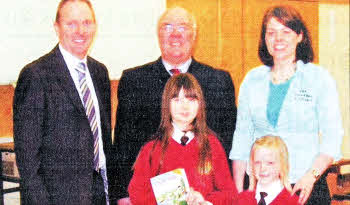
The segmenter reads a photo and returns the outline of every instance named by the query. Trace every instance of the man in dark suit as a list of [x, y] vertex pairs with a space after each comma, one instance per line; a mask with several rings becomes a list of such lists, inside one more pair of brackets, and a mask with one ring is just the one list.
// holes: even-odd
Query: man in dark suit
[[24, 67], [20, 74], [15, 92], [14, 103], [14, 133], [15, 151], [21, 180], [22, 192], [21, 190], [22, 204], [106, 204], [108, 200], [107, 191], [108, 187], [105, 167], [110, 166], [111, 135], [110, 130], [111, 109], [110, 98], [110, 83], [107, 70], [105, 66], [87, 55], [96, 31], [96, 23], [93, 9], [89, 0], [62, 0], [59, 5], [54, 26], [59, 39], [59, 44], [49, 53]]
[[165, 12], [161, 17], [158, 23], [158, 35], [160, 48], [162, 55], [158, 60], [136, 68], [128, 69], [124, 71], [120, 80], [118, 90], [118, 97], [117, 120], [115, 130], [115, 145], [118, 167], [116, 174], [116, 178], [110, 183], [115, 183], [115, 188], [113, 192], [119, 200], [119, 204], [129, 204], [127, 191], [127, 187], [132, 176], [132, 166], [141, 147], [157, 130], [160, 122], [161, 114], [161, 98], [164, 86], [173, 73], [182, 72], [180, 73], [188, 72], [194, 75], [197, 79], [202, 87], [206, 101], [207, 111], [207, 122], [210, 128], [214, 130], [222, 141], [224, 147], [228, 155], [230, 148], [235, 127], [236, 115], [234, 88], [230, 74], [224, 71], [215, 69], [207, 65], [197, 62], [192, 56], [196, 33], [196, 23], [194, 17], [182, 8], [176, 7]]

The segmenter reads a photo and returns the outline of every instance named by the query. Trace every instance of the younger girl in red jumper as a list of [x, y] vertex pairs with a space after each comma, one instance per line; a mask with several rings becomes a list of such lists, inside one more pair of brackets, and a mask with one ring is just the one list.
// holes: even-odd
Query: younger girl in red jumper
[[250, 183], [248, 190], [240, 193], [238, 197], [239, 198], [238, 203], [240, 205], [298, 205], [298, 196], [290, 194], [292, 189], [290, 184], [288, 175], [289, 171], [288, 152], [286, 145], [280, 137], [274, 136], [265, 136], [256, 140], [251, 149], [250, 156], [250, 166], [251, 172], [249, 177]]
[[[156, 202], [149, 179], [158, 175], [181, 167], [185, 170], [191, 189], [187, 196], [186, 200], [188, 205], [199, 205], [214, 204], [231, 205], [236, 198], [237, 192], [232, 179], [223, 147], [213, 132], [207, 127], [206, 122], [205, 103], [202, 91], [198, 82], [192, 75], [187, 73], [174, 76], [170, 78], [165, 87], [162, 98], [162, 102], [161, 121], [159, 129], [152, 140], [144, 145], [139, 154], [134, 166], [134, 173], [128, 188], [130, 199], [133, 205], [145, 204], [149, 205], [156, 204]], [[188, 138], [187, 142], [181, 142], [184, 135]]]

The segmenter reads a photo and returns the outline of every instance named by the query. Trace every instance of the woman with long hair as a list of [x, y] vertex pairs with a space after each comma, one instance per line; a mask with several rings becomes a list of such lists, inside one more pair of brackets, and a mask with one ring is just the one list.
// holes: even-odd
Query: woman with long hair
[[275, 6], [267, 10], [263, 18], [260, 41], [258, 50], [260, 59], [264, 65], [258, 67], [250, 71], [246, 76], [240, 88], [237, 122], [230, 158], [233, 162], [233, 170], [234, 178], [238, 191], [243, 191], [243, 180], [249, 155], [249, 149], [257, 138], [270, 134], [282, 137], [288, 148], [290, 155], [290, 179], [293, 186], [293, 194], [300, 191], [300, 203], [304, 204], [308, 200], [307, 204], [330, 204], [327, 184], [322, 174], [333, 161], [341, 157], [341, 145], [343, 133], [338, 96], [335, 82], [326, 69], [312, 63], [314, 55], [310, 36], [305, 24], [300, 15], [294, 8], [287, 6]]

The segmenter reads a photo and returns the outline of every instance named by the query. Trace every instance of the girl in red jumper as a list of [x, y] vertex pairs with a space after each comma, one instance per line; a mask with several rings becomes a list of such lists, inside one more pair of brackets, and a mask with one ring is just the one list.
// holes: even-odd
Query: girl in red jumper
[[295, 195], [291, 195], [292, 188], [288, 179], [289, 167], [287, 146], [280, 137], [274, 136], [265, 136], [256, 140], [251, 149], [250, 156], [250, 163], [251, 173], [249, 178], [250, 180], [250, 184], [248, 190], [240, 193], [238, 197], [238, 204], [241, 205], [297, 205], [299, 198]]
[[[133, 205], [146, 204], [148, 205], [157, 204], [151, 187], [150, 178], [158, 175], [181, 167], [185, 170], [191, 189], [186, 198], [187, 205], [196, 205], [217, 204], [228, 205], [232, 204], [237, 194], [229, 169], [225, 153], [221, 144], [213, 132], [207, 127], [206, 122], [205, 103], [202, 91], [198, 82], [191, 74], [179, 74], [170, 78], [165, 87], [162, 98], [161, 122], [158, 131], [150, 142], [146, 143], [140, 152], [134, 166], [134, 173], [128, 189], [130, 198]], [[181, 142], [183, 135], [187, 137], [187, 142]]]

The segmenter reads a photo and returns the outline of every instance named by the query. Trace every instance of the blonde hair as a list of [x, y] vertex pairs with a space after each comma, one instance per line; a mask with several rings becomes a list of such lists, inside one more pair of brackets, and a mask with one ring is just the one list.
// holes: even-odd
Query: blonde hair
[[249, 186], [249, 190], [254, 190], [256, 186], [257, 180], [255, 174], [255, 169], [253, 165], [255, 155], [255, 151], [260, 148], [266, 148], [274, 151], [278, 154], [280, 163], [280, 174], [279, 172], [281, 182], [288, 191], [291, 192], [292, 188], [289, 181], [289, 156], [287, 147], [283, 140], [278, 136], [267, 135], [260, 138], [256, 140], [252, 146], [250, 154], [250, 164], [251, 174], [249, 177], [250, 184]]

